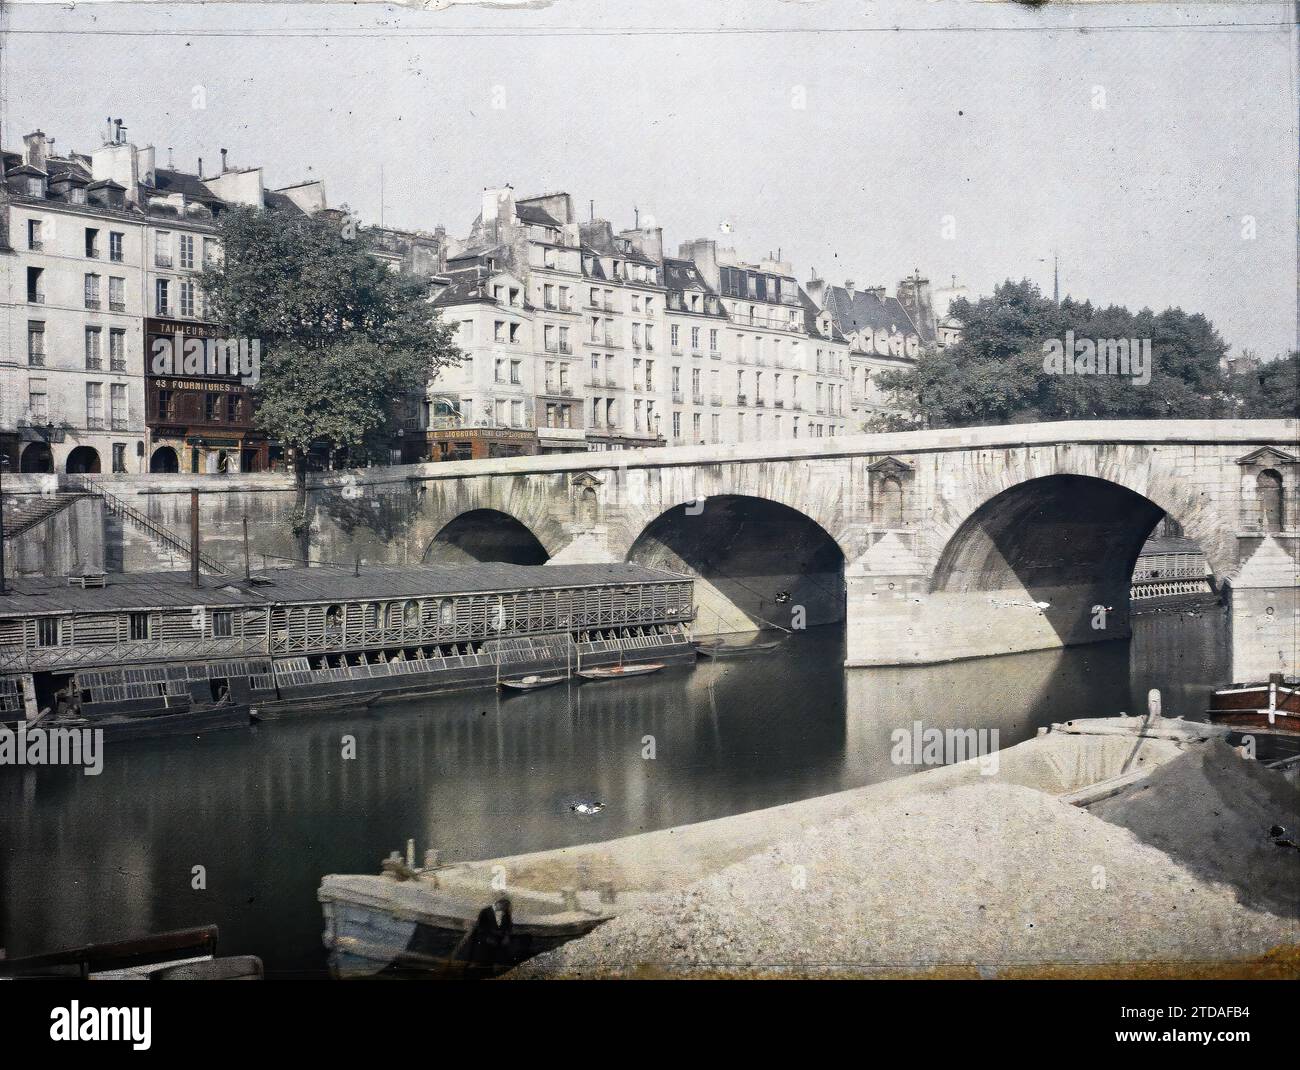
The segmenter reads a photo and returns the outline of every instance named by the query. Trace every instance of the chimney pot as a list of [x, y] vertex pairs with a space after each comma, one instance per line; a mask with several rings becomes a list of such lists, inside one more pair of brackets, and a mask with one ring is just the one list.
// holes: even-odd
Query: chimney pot
[[224, 148], [220, 149], [221, 161], [221, 173], [224, 174], [227, 170], [227, 149]]

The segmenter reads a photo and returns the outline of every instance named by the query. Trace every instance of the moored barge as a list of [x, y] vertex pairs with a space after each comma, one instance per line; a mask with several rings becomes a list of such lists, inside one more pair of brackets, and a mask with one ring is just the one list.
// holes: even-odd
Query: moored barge
[[196, 590], [188, 573], [114, 574], [64, 579], [16, 579], [0, 601], [0, 720], [157, 718], [220, 705], [250, 706], [260, 717], [300, 707], [352, 706], [447, 691], [495, 686], [500, 680], [621, 665], [692, 662], [693, 584], [688, 577], [630, 563], [532, 566], [484, 563], [458, 567], [368, 567], [355, 573], [326, 567], [266, 570], [241, 578], [206, 578]]
[[1300, 681], [1289, 679], [1280, 674], [1273, 674], [1267, 682], [1238, 683], [1216, 690], [1212, 697], [1209, 718], [1212, 722], [1242, 729], [1261, 729], [1300, 734]]

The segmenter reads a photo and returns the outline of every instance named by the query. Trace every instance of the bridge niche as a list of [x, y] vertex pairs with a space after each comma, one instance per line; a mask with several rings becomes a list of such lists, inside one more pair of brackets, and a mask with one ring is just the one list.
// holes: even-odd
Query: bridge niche
[[801, 512], [764, 498], [722, 494], [675, 506], [646, 526], [627, 553], [627, 560], [696, 576], [697, 634], [718, 634], [780, 628], [806, 627], [843, 622], [845, 615], [844, 556], [838, 544], [821, 526]]
[[[989, 629], [1020, 650], [1127, 638], [1131, 634], [1129, 596], [1134, 567], [1143, 545], [1166, 513], [1143, 495], [1110, 481], [1081, 475], [1056, 475], [1029, 480], [1000, 493], [977, 509], [950, 538], [930, 579], [930, 605], [962, 620], [953, 632]], [[964, 646], [953, 634], [957, 651]]]
[[525, 565], [541, 565], [549, 561], [549, 554], [531, 530], [511, 515], [492, 509], [476, 509], [459, 515], [443, 527], [425, 549], [422, 559], [423, 563], [437, 565], [458, 565], [479, 562], [501, 562]]

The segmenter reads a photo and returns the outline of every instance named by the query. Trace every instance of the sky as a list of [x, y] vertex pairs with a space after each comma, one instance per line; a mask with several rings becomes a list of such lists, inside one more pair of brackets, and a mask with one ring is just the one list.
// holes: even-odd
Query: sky
[[322, 178], [329, 200], [372, 222], [465, 235], [479, 208], [482, 188], [511, 184], [519, 195], [568, 190], [579, 210], [630, 228], [635, 214], [664, 228], [666, 247], [709, 235], [754, 261], [778, 250], [799, 276], [890, 288], [917, 268], [937, 286], [957, 282], [985, 294], [1003, 279], [1029, 277], [1051, 294], [1053, 253], [1059, 254], [1062, 293], [1101, 303], [1205, 313], [1233, 348], [1272, 357], [1297, 346], [1297, 93], [1295, 7], [1283, 4], [1101, 4], [1035, 7], [950, 0], [865, 3], [846, 0], [556, 0], [501, 9], [476, 5], [424, 11], [381, 4], [5, 4], [0, 13], [0, 135], [9, 150], [38, 125], [65, 151], [97, 148], [108, 116], [125, 120], [129, 138], [191, 172], [200, 156], [210, 174], [226, 147], [232, 166], [262, 165], [269, 187]]

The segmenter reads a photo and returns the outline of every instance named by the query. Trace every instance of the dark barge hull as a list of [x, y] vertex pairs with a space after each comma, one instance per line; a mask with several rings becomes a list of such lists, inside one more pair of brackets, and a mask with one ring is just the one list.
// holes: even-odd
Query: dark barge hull
[[1233, 684], [1214, 693], [1208, 715], [1213, 723], [1244, 729], [1263, 729], [1277, 732], [1300, 733], [1300, 683], [1279, 677], [1264, 683]]

